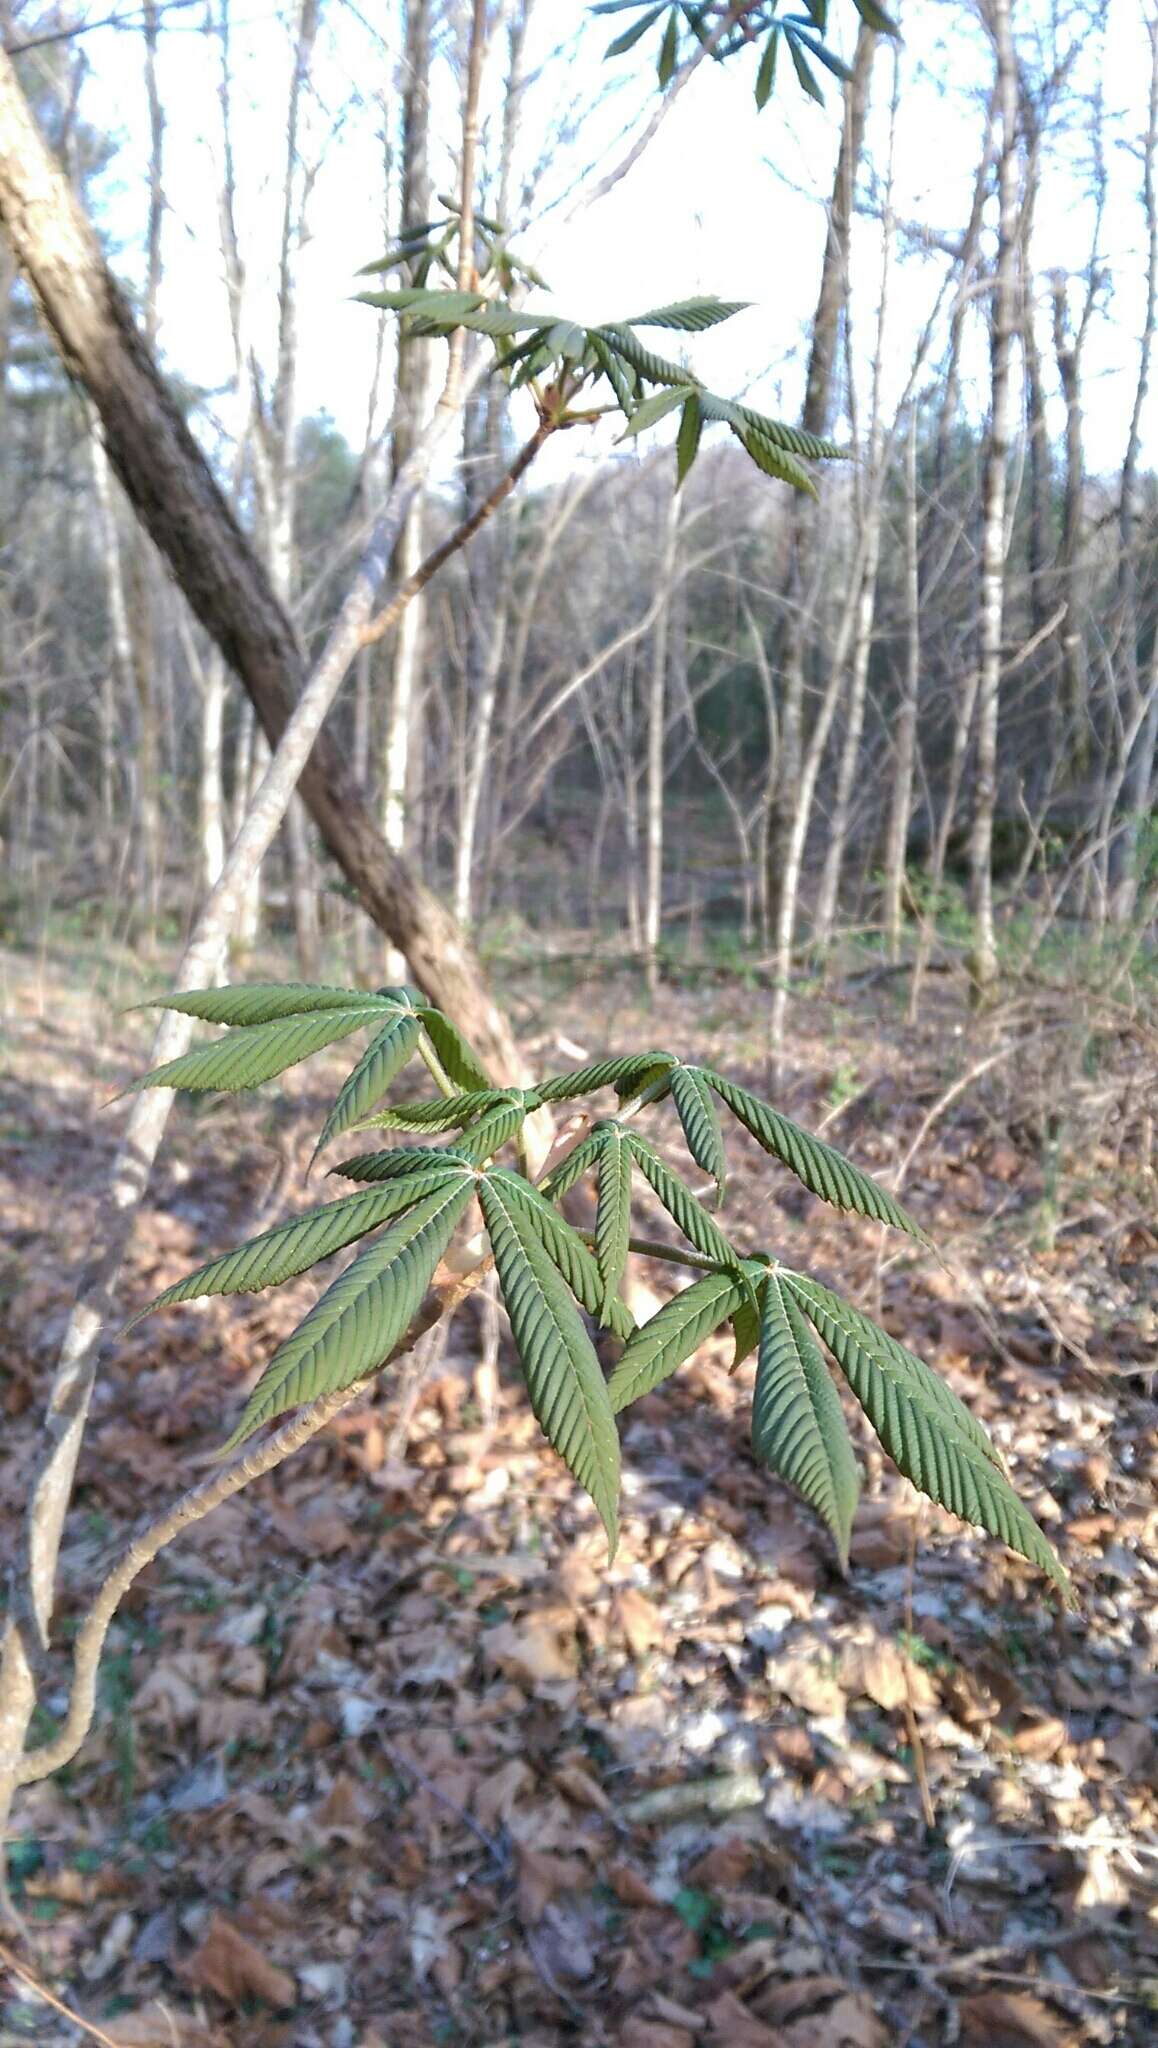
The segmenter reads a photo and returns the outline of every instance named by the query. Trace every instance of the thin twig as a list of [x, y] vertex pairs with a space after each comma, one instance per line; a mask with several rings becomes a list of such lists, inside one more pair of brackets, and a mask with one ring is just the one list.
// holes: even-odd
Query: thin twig
[[374, 616], [362, 630], [359, 645], [373, 645], [386, 634], [413, 598], [422, 591], [447, 560], [467, 544], [512, 492], [555, 428], [555, 421], [542, 416], [535, 432], [519, 451], [508, 469], [469, 517], [463, 520], [450, 536], [432, 551], [394, 595], [389, 604]]
[[481, 1279], [491, 1262], [487, 1259], [445, 1287], [431, 1290], [406, 1334], [383, 1363], [353, 1385], [323, 1395], [231, 1464], [198, 1483], [133, 1539], [99, 1589], [75, 1638], [72, 1682], [68, 1710], [61, 1729], [52, 1740], [22, 1755], [12, 1775], [15, 1785], [39, 1782], [72, 1760], [86, 1738], [94, 1717], [97, 1673], [108, 1630], [125, 1593], [149, 1563], [184, 1529], [200, 1521], [214, 1508], [278, 1466], [325, 1427], [335, 1415], [364, 1395], [368, 1381], [410, 1350], [442, 1318], [450, 1315]]
[[923, 1745], [913, 1703], [909, 1647], [914, 1637], [913, 1618], [913, 1596], [917, 1538], [918, 1516], [910, 1521], [905, 1600], [905, 1626], [907, 1641], [905, 1654], [902, 1661], [905, 1687], [905, 1716], [925, 1824], [931, 1831], [936, 1825], [936, 1814], [931, 1795]]
[[85, 2018], [61, 2000], [14, 1956], [8, 1946], [0, 1942], [0, 1965], [25, 1984], [43, 2001], [90, 2037], [108, 2048], [118, 2048], [116, 2041], [98, 2026]]

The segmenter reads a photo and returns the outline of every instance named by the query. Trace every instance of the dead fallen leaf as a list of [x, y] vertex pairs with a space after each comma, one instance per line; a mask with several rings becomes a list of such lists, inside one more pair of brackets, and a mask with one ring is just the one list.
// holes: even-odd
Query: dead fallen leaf
[[561, 1893], [577, 1889], [588, 1880], [587, 1866], [578, 1858], [558, 1855], [520, 1844], [518, 1850], [517, 1896], [519, 1915], [526, 1926], [542, 1919], [548, 1905]]
[[248, 1999], [256, 1998], [278, 2011], [294, 2006], [298, 1993], [294, 1977], [273, 1964], [238, 1928], [220, 1914], [212, 1914], [199, 1945], [182, 1969], [191, 1981], [214, 1992], [234, 2008], [241, 2008]]
[[757, 2018], [732, 1993], [725, 1993], [712, 2001], [706, 2010], [712, 2027], [712, 2038], [726, 2044], [726, 2048], [785, 2048], [785, 2036]]
[[573, 1622], [535, 1615], [520, 1623], [504, 1622], [484, 1631], [481, 1639], [484, 1658], [490, 1664], [525, 1684], [571, 1680], [578, 1669], [578, 1647]]
[[663, 2021], [647, 2019], [633, 2016], [627, 2020], [619, 2036], [623, 2048], [695, 2048], [695, 2037], [689, 2030]]
[[615, 1588], [611, 1603], [611, 1633], [623, 1636], [632, 1657], [641, 1658], [663, 1641], [667, 1632], [667, 1626], [654, 1603], [632, 1586]]
[[1055, 2013], [1036, 1997], [1022, 1992], [993, 1990], [963, 1999], [959, 2009], [963, 2040], [969, 2048], [1067, 2048], [1073, 2037]]

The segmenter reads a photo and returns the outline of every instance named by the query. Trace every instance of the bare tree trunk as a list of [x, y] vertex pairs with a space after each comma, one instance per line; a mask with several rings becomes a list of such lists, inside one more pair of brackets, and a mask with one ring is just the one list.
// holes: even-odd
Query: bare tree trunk
[[[167, 560], [195, 613], [241, 678], [272, 741], [280, 739], [304, 678], [304, 661], [291, 625], [146, 349], [88, 225], [35, 127], [9, 59], [0, 52], [0, 218], [69, 371], [86, 388], [101, 414], [109, 457], [140, 519]], [[380, 836], [337, 748], [323, 731], [316, 740], [301, 778], [301, 790], [322, 837], [370, 914], [406, 955], [415, 980], [464, 1027], [495, 1074], [513, 1080], [524, 1072], [507, 1024], [486, 992], [476, 961], [452, 917]], [[430, 462], [434, 442], [427, 439], [403, 474], [368, 546], [350, 598], [368, 620], [384, 570], [383, 543], [394, 544], [397, 507], [408, 504]], [[439, 413], [443, 423], [457, 411], [457, 397]]]
[[1058, 557], [1058, 597], [1065, 611], [1060, 630], [1062, 708], [1075, 737], [1079, 767], [1089, 760], [1081, 634], [1078, 606], [1078, 572], [1084, 475], [1079, 342], [1070, 327], [1064, 278], [1055, 274], [1052, 287], [1054, 348], [1066, 411], [1065, 466], [1062, 533]]
[[[830, 424], [834, 370], [847, 279], [856, 183], [862, 153], [876, 34], [862, 24], [858, 33], [851, 77], [845, 86], [843, 119], [800, 422], [806, 432], [824, 436]], [[795, 831], [804, 731], [805, 652], [813, 600], [804, 566], [812, 551], [814, 520], [810, 501], [798, 494], [792, 504], [787, 618], [782, 663], [777, 784], [767, 834], [769, 868], [765, 884], [771, 924], [779, 925], [782, 896], [791, 867], [788, 844]]]
[[892, 204], [896, 124], [900, 69], [895, 59], [888, 156], [882, 208], [882, 254], [871, 394], [868, 473], [860, 489], [860, 518], [866, 529], [864, 569], [854, 637], [849, 698], [838, 770], [836, 793], [816, 905], [813, 939], [822, 953], [828, 946], [833, 928], [847, 849], [851, 802], [860, 756], [875, 612], [883, 511], [884, 422], [882, 408], [882, 380], [888, 331], [889, 295], [895, 227]]
[[[286, 118], [286, 141], [278, 273], [278, 312], [275, 377], [267, 404], [255, 388], [255, 420], [264, 458], [257, 468], [263, 499], [261, 523], [267, 564], [273, 589], [287, 610], [291, 610], [296, 582], [294, 523], [297, 489], [297, 260], [307, 234], [306, 211], [311, 175], [304, 162], [301, 143], [304, 94], [309, 82], [318, 25], [318, 0], [298, 0]], [[317, 974], [318, 942], [317, 894], [306, 819], [300, 799], [294, 797], [287, 812], [285, 835], [299, 970], [303, 980], [312, 980]]]
[[[1158, 196], [1155, 173], [1158, 156], [1158, 21], [1152, 15], [1146, 26], [1152, 53], [1147, 126], [1143, 149], [1142, 199], [1147, 236], [1146, 309], [1140, 345], [1138, 374], [1122, 473], [1119, 507], [1118, 606], [1121, 622], [1119, 658], [1123, 672], [1124, 724], [1129, 725], [1131, 709], [1140, 704], [1139, 620], [1136, 529], [1141, 426], [1148, 394], [1155, 328], [1158, 323]], [[1158, 699], [1151, 697], [1126, 764], [1125, 815], [1109, 849], [1107, 872], [1113, 915], [1118, 922], [1128, 922], [1137, 908], [1139, 853], [1142, 823], [1153, 785], [1158, 745]]]
[[[409, 844], [408, 800], [412, 769], [412, 736], [416, 726], [418, 685], [424, 630], [424, 609], [421, 597], [406, 609], [394, 635], [382, 773], [383, 834], [388, 845], [401, 855]], [[400, 229], [403, 234], [430, 219], [432, 188], [429, 165], [431, 0], [406, 0], [402, 108]], [[399, 326], [393, 446], [394, 475], [407, 460], [426, 411], [429, 396], [430, 346], [408, 336]], [[402, 582], [416, 570], [423, 553], [424, 516], [422, 497], [417, 496], [401, 533], [393, 567], [395, 581]], [[387, 962], [387, 975], [401, 979], [406, 967], [400, 956]]]
[[644, 965], [649, 993], [658, 993], [663, 886], [664, 764], [671, 601], [678, 543], [681, 503], [679, 495], [674, 492], [665, 510], [663, 538], [658, 571], [660, 605], [654, 627], [647, 716], [646, 817], [646, 881], [643, 928]]
[[1012, 0], [988, 0], [987, 23], [994, 45], [1000, 142], [998, 161], [999, 219], [990, 334], [991, 408], [983, 482], [977, 756], [970, 858], [974, 935], [970, 969], [975, 999], [983, 1000], [997, 978], [992, 879], [992, 843], [996, 800], [999, 696], [1004, 608], [1006, 475], [1010, 442], [1012, 338], [1016, 319], [1015, 278], [1018, 194], [1017, 133], [1017, 61], [1013, 38]]
[[126, 714], [134, 696], [134, 669], [112, 483], [99, 421], [94, 408], [89, 408], [89, 443], [109, 620], [110, 658], [105, 662], [100, 699], [102, 812], [109, 834], [113, 828], [117, 766], [115, 743], [118, 701]]
[[888, 960], [894, 964], [900, 960], [902, 928], [902, 902], [911, 807], [919, 702], [921, 645], [917, 478], [918, 408], [911, 407], [905, 450], [905, 596], [906, 652], [894, 729], [893, 772], [885, 851], [884, 922]]

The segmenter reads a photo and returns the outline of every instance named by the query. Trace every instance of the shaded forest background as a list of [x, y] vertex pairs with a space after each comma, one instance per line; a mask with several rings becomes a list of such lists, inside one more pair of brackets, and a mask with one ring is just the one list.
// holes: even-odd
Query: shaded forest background
[[[1133, 78], [1135, 105], [1108, 109], [1097, 70], [1103, 13], [1027, 14], [1010, 52], [1013, 122], [1003, 126], [1000, 71], [975, 106], [978, 169], [969, 220], [905, 221], [892, 208], [890, 139], [904, 110], [904, 58], [863, 30], [834, 159], [830, 205], [816, 207], [817, 316], [807, 341], [804, 423], [845, 441], [856, 460], [823, 475], [816, 511], [750, 472], [735, 449], [708, 445], [673, 515], [670, 455], [602, 440], [525, 485], [396, 632], [364, 649], [329, 727], [384, 827], [464, 920], [490, 932], [581, 933], [648, 953], [714, 946], [760, 958], [852, 927], [899, 958], [902, 931], [961, 945], [977, 806], [992, 803], [992, 867], [1000, 914], [1022, 963], [1067, 933], [1138, 935], [1155, 908], [1153, 787], [1158, 736], [1156, 489], [1146, 438], [1155, 287], [1154, 79]], [[85, 405], [69, 385], [8, 264], [0, 341], [4, 498], [0, 787], [8, 932], [28, 937], [64, 912], [147, 941], [179, 925], [214, 874], [261, 759], [251, 713], [125, 510]], [[382, 333], [363, 446], [297, 406], [298, 265], [309, 238], [312, 184], [325, 154], [317, 10], [307, 5], [287, 23], [286, 154], [276, 306], [256, 300], [237, 230], [250, 165], [233, 155], [228, 14], [206, 25], [218, 56], [221, 276], [238, 354], [232, 391], [183, 389], [182, 402], [311, 647], [322, 641], [384, 461], [398, 463], [429, 384], [431, 347]], [[409, 92], [391, 106], [384, 205], [397, 229], [437, 211], [439, 147], [429, 116], [461, 58], [462, 21], [436, 5], [409, 9]], [[369, 940], [297, 811], [242, 920], [241, 953], [265, 922], [295, 932], [303, 970], [315, 965], [320, 935], [363, 972]], [[400, 564], [439, 537], [486, 492], [522, 439], [522, 420], [494, 381], [466, 409], [457, 477], [432, 486], [400, 545]], [[528, 196], [530, 9], [511, 10], [484, 139], [484, 202], [517, 221]], [[20, 59], [39, 114], [84, 194], [116, 145], [85, 122], [84, 57], [65, 39]], [[1121, 450], [1086, 447], [1083, 368], [1100, 323], [1118, 319], [1115, 261], [1146, 272], [1141, 332], [1116, 331], [1127, 431]], [[179, 261], [165, 199], [165, 111], [157, 89], [157, 15], [142, 40], [152, 108], [151, 183], [131, 268], [145, 331], [155, 335], [164, 263]], [[1068, 273], [1036, 268], [1033, 219], [1061, 155], [1086, 178], [1088, 237]], [[998, 641], [987, 647], [986, 545], [997, 429], [1003, 489]], [[980, 369], [1002, 358], [1008, 419], [976, 410]], [[1136, 218], [1126, 221], [1119, 184], [1107, 219], [1108, 159], [1127, 160]], [[991, 698], [998, 718], [992, 792], [977, 754]], [[911, 273], [919, 272], [928, 316], [911, 335]], [[986, 28], [963, 13], [959, 29], [984, 49]]]

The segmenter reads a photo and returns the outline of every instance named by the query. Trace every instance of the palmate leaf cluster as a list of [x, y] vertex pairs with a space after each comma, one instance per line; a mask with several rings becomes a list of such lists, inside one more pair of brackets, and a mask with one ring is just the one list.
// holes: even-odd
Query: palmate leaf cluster
[[[481, 1219], [532, 1407], [545, 1433], [594, 1503], [615, 1546], [620, 1460], [617, 1415], [672, 1375], [709, 1337], [730, 1327], [737, 1362], [756, 1354], [751, 1436], [755, 1457], [799, 1492], [827, 1524], [845, 1563], [860, 1478], [834, 1368], [896, 1466], [936, 1503], [997, 1536], [1067, 1590], [1065, 1571], [1010, 1483], [987, 1433], [951, 1390], [919, 1357], [813, 1277], [734, 1246], [718, 1220], [727, 1166], [721, 1110], [826, 1203], [929, 1241], [898, 1201], [840, 1153], [716, 1070], [652, 1049], [601, 1061], [523, 1089], [495, 1088], [454, 1024], [409, 987], [366, 991], [310, 986], [256, 985], [166, 996], [157, 1002], [225, 1028], [225, 1035], [152, 1071], [134, 1085], [199, 1089], [247, 1089], [361, 1030], [369, 1037], [324, 1122], [318, 1147], [354, 1130], [377, 1129], [414, 1140], [356, 1154], [330, 1169], [355, 1188], [206, 1262], [143, 1309], [279, 1285], [355, 1242], [363, 1247], [269, 1359], [224, 1450], [295, 1407], [370, 1378], [399, 1350], [457, 1230]], [[630, 1251], [653, 1244], [634, 1235], [634, 1204], [640, 1187], [685, 1240], [666, 1255], [697, 1275], [639, 1327], [621, 1294]], [[601, 1093], [619, 1098], [615, 1114], [583, 1113], [588, 1121], [536, 1185], [519, 1169], [525, 1120], [548, 1105], [576, 1106]], [[639, 1127], [639, 1113], [663, 1102], [674, 1110], [690, 1160], [710, 1180], [710, 1207]], [[423, 1061], [439, 1092], [408, 1101], [383, 1102], [388, 1089], [415, 1055]], [[560, 1210], [565, 1195], [587, 1178], [595, 1193], [594, 1229], [579, 1232]], [[608, 1379], [592, 1334], [600, 1328], [623, 1347]]]
[[[512, 388], [532, 387], [542, 415], [561, 427], [619, 412], [629, 439], [678, 413], [677, 480], [681, 485], [696, 459], [705, 425], [724, 424], [762, 472], [815, 496], [815, 486], [806, 463], [842, 458], [840, 446], [709, 391], [690, 369], [659, 354], [639, 335], [639, 328], [659, 328], [678, 333], [702, 333], [746, 309], [746, 303], [699, 296], [596, 327], [554, 312], [527, 312], [482, 291], [461, 291], [416, 285], [358, 294], [363, 303], [398, 312], [414, 335], [443, 339], [461, 327], [494, 339], [498, 367]], [[397, 251], [363, 273], [395, 266]], [[597, 410], [588, 410], [588, 394], [599, 399]]]
[[[762, 110], [774, 93], [780, 48], [786, 47], [797, 84], [814, 102], [824, 103], [816, 65], [842, 82], [849, 76], [847, 66], [824, 40], [828, 28], [829, 0], [808, 0], [796, 11], [781, 11], [776, 0], [763, 0], [734, 12], [721, 0], [600, 0], [592, 13], [630, 17], [629, 25], [619, 31], [605, 53], [611, 59], [633, 50], [653, 31], [657, 31], [657, 79], [662, 92], [698, 46], [719, 63], [751, 49], [759, 52], [754, 88], [757, 107]], [[896, 23], [874, 0], [852, 0], [861, 21], [880, 34], [896, 35]]]

